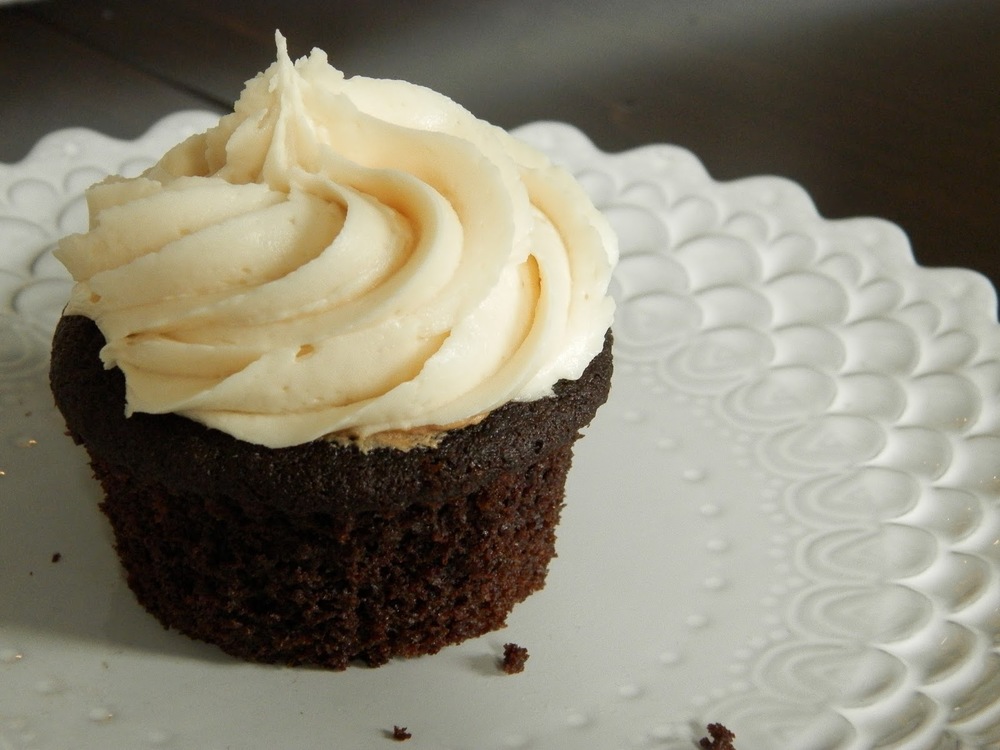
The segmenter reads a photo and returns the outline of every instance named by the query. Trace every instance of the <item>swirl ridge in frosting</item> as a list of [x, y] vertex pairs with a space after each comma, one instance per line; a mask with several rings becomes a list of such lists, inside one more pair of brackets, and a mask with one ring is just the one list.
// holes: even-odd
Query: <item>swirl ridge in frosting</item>
[[138, 178], [110, 178], [87, 191], [90, 230], [64, 239], [56, 252], [76, 280], [66, 313], [92, 317], [104, 334], [103, 363], [124, 371], [127, 413], [177, 413], [250, 442], [280, 448], [324, 437], [355, 439], [410, 432], [425, 436], [475, 420], [508, 401], [545, 398], [559, 379], [576, 379], [601, 349], [615, 309], [607, 290], [618, 247], [610, 228], [569, 174], [502, 130], [479, 120], [445, 96], [403, 81], [343, 77], [319, 49], [293, 63], [279, 33], [277, 61], [247, 84], [232, 112], [210, 130], [185, 140]]

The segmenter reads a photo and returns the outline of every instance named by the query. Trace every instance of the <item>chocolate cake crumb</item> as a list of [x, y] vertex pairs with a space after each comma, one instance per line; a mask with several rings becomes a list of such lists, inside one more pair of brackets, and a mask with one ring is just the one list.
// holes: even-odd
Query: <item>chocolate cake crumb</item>
[[60, 552], [56, 552], [52, 555], [51, 559], [51, 563], [59, 563], [62, 558], [62, 556]]
[[733, 741], [736, 735], [724, 725], [717, 723], [712, 723], [707, 725], [710, 740], [708, 737], [700, 739], [699, 746], [705, 750], [736, 750]]
[[394, 726], [391, 735], [395, 741], [404, 741], [411, 738], [412, 734], [408, 732], [406, 727]]
[[527, 649], [514, 643], [506, 643], [503, 648], [503, 658], [501, 664], [501, 669], [507, 674], [515, 674], [523, 671], [527, 660], [529, 656]]

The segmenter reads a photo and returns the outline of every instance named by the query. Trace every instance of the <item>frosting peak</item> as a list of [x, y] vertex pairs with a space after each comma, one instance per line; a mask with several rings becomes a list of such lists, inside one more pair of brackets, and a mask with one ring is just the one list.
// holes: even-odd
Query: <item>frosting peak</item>
[[408, 431], [418, 434], [473, 420], [508, 401], [545, 397], [560, 378], [576, 379], [601, 348], [614, 311], [606, 290], [618, 249], [611, 230], [572, 178], [541, 155], [432, 90], [399, 81], [343, 77], [318, 49], [293, 64], [279, 33], [277, 61], [247, 84], [233, 111], [210, 130], [178, 145], [139, 178], [110, 178], [87, 191], [91, 231], [63, 239], [56, 254], [77, 280], [66, 313], [92, 317], [105, 335], [104, 364], [125, 372], [127, 412], [178, 413], [242, 439], [274, 448], [328, 436], [370, 439]]

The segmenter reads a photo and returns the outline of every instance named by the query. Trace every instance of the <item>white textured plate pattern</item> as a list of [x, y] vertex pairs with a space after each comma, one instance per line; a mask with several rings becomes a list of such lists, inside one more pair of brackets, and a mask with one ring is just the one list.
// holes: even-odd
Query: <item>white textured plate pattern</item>
[[[135, 142], [120, 142], [83, 129], [51, 134], [22, 162], [0, 170], [0, 748], [389, 748], [393, 725], [409, 727], [411, 749], [692, 748], [707, 722], [722, 721], [737, 733], [738, 750], [1000, 748], [1000, 331], [993, 288], [972, 272], [918, 269], [901, 230], [881, 220], [824, 221], [800, 187], [775, 177], [715, 183], [692, 154], [663, 144], [608, 156], [568, 125], [536, 122], [518, 133], [575, 171], [620, 234], [623, 256], [617, 274], [616, 370], [612, 397], [578, 446], [555, 562], [546, 589], [515, 609], [507, 629], [426, 658], [339, 673], [248, 666], [161, 628], [135, 604], [121, 579], [82, 453], [66, 438], [46, 388], [47, 340], [70, 284], [49, 252], [56, 238], [85, 224], [82, 189], [107, 172], [135, 173], [180, 137], [210, 125], [216, 116], [191, 111], [168, 117]], [[529, 648], [526, 672], [502, 676], [494, 663], [508, 640]]]

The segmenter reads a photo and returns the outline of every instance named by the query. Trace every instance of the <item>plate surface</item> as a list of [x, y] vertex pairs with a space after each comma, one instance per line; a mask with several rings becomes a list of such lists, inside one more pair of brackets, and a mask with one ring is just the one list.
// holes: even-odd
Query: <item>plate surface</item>
[[[425, 658], [338, 673], [247, 665], [160, 627], [136, 605], [122, 580], [83, 454], [65, 435], [46, 383], [48, 337], [70, 288], [67, 275], [50, 255], [56, 238], [87, 223], [81, 190], [108, 172], [138, 173], [172, 143], [215, 122], [209, 113], [186, 112], [167, 117], [137, 141], [121, 142], [81, 129], [47, 135], [25, 160], [0, 171], [0, 748], [389, 748], [394, 724], [410, 729], [410, 750], [692, 748], [707, 722], [720, 721], [736, 732], [738, 750], [1000, 747], [1000, 339], [993, 287], [971, 271], [919, 269], [900, 228], [878, 219], [824, 220], [799, 186], [772, 176], [716, 183], [691, 153], [665, 144], [605, 155], [568, 124], [534, 123], [517, 132], [575, 172], [620, 234], [623, 256], [616, 274], [616, 369], [611, 398], [579, 444], [548, 587], [515, 609], [506, 629]], [[526, 672], [503, 676], [495, 661], [510, 640], [529, 648]]]

